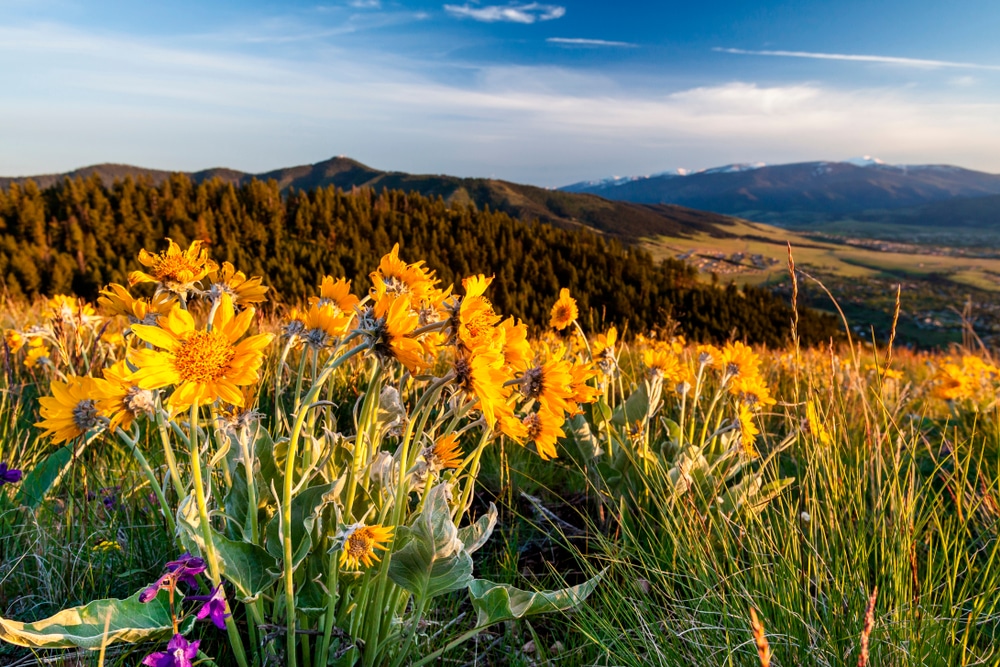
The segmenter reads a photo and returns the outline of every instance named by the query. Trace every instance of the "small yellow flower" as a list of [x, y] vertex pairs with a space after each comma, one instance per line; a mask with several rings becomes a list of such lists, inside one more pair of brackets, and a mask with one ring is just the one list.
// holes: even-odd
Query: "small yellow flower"
[[376, 320], [375, 326], [368, 334], [372, 341], [375, 352], [384, 358], [393, 358], [400, 362], [412, 373], [416, 373], [426, 365], [425, 348], [420, 342], [410, 336], [419, 324], [419, 316], [410, 309], [411, 299], [407, 296], [395, 296], [390, 293], [386, 293], [377, 299], [372, 312]]
[[201, 248], [201, 241], [194, 241], [185, 252], [174, 241], [168, 238], [169, 248], [165, 251], [154, 255], [141, 248], [138, 258], [139, 262], [148, 268], [148, 272], [134, 271], [128, 275], [130, 285], [149, 282], [159, 283], [167, 290], [176, 294], [185, 294], [191, 290], [194, 284], [205, 278], [208, 274], [217, 270], [219, 266], [208, 257], [208, 251]]
[[754, 441], [759, 432], [754, 420], [755, 414], [753, 410], [744, 403], [740, 403], [738, 410], [738, 420], [740, 432], [740, 441], [747, 456], [751, 458], [756, 458], [758, 453], [754, 445]]
[[571, 325], [578, 318], [578, 309], [576, 301], [571, 297], [567, 288], [562, 288], [558, 299], [551, 309], [550, 318], [550, 327], [558, 330], [562, 330]]
[[50, 388], [52, 396], [43, 397], [39, 399], [42, 420], [34, 425], [45, 430], [41, 437], [51, 436], [55, 444], [71, 440], [85, 433], [100, 424], [99, 414], [95, 400], [98, 388], [96, 379], [84, 376], [69, 376], [66, 382], [56, 380], [52, 381]]
[[25, 367], [32, 369], [36, 367], [47, 360], [51, 362], [51, 352], [42, 339], [37, 337], [29, 339], [28, 345], [29, 349], [24, 362]]
[[819, 414], [813, 401], [809, 399], [806, 403], [806, 422], [810, 433], [816, 437], [822, 445], [829, 446], [832, 444], [832, 438], [829, 432], [820, 420]]
[[265, 295], [269, 288], [261, 284], [263, 278], [256, 276], [248, 278], [244, 272], [235, 270], [234, 266], [229, 261], [224, 261], [221, 267], [209, 272], [207, 276], [212, 283], [213, 293], [227, 293], [232, 296], [234, 303], [241, 305], [263, 303], [266, 299]]
[[121, 315], [127, 317], [130, 323], [138, 323], [153, 324], [158, 316], [165, 315], [169, 312], [176, 300], [169, 292], [157, 293], [152, 299], [134, 298], [124, 286], [113, 283], [101, 290], [98, 303], [110, 315]]
[[503, 346], [504, 362], [507, 367], [513, 371], [518, 371], [526, 369], [531, 365], [534, 354], [530, 344], [527, 339], [527, 325], [511, 317], [500, 323], [499, 328], [503, 334]]
[[562, 414], [557, 414], [543, 408], [538, 412], [532, 413], [523, 418], [523, 423], [526, 428], [526, 438], [534, 443], [538, 454], [544, 461], [557, 457], [556, 444], [559, 438], [565, 435], [562, 427], [564, 420]]
[[576, 407], [572, 400], [574, 395], [573, 378], [573, 365], [567, 360], [558, 359], [546, 362], [540, 366], [535, 367], [525, 371], [521, 378], [521, 392], [526, 399], [538, 401], [543, 410], [547, 410], [555, 414], [574, 413]]
[[617, 342], [617, 328], [613, 326], [609, 328], [606, 334], [598, 334], [592, 346], [592, 351], [593, 359], [603, 374], [608, 375], [612, 374], [617, 367], [617, 356], [615, 346]]
[[96, 380], [96, 403], [101, 415], [110, 418], [109, 430], [113, 431], [120, 425], [123, 430], [128, 430], [136, 416], [153, 414], [155, 407], [155, 396], [152, 392], [140, 388], [134, 380], [133, 373], [128, 367], [126, 362], [122, 360], [103, 370], [104, 380]]
[[438, 438], [433, 447], [428, 447], [423, 453], [425, 459], [430, 467], [436, 470], [449, 469], [457, 468], [465, 458], [459, 445], [458, 436], [454, 433], [449, 433]]
[[356, 524], [347, 528], [343, 537], [343, 544], [339, 562], [342, 568], [358, 570], [362, 564], [367, 568], [380, 560], [374, 549], [386, 550], [395, 528], [377, 525], [369, 526], [362, 524]]
[[496, 314], [490, 301], [483, 294], [494, 278], [481, 275], [467, 277], [462, 281], [466, 292], [461, 301], [458, 312], [457, 338], [460, 344], [470, 353], [475, 354], [486, 351], [497, 351], [503, 347], [503, 331], [496, 326], [501, 318]]
[[729, 379], [741, 375], [754, 375], [758, 373], [760, 359], [752, 349], [740, 342], [732, 342], [724, 346], [720, 355], [719, 366], [722, 370], [724, 378]]
[[103, 540], [91, 548], [93, 552], [97, 552], [122, 551], [122, 547], [118, 542], [107, 540]]
[[21, 333], [13, 329], [9, 329], [4, 332], [4, 339], [8, 349], [11, 354], [16, 354], [25, 344], [25, 338]]
[[429, 270], [423, 266], [424, 262], [420, 261], [412, 264], [407, 264], [399, 258], [399, 246], [397, 242], [389, 254], [383, 257], [376, 271], [372, 272], [370, 276], [373, 287], [373, 296], [377, 296], [383, 293], [389, 293], [397, 296], [406, 295], [411, 297], [413, 305], [419, 307], [424, 300], [429, 301], [433, 300], [437, 280], [434, 276], [434, 272]]
[[492, 428], [496, 425], [496, 413], [500, 406], [506, 404], [512, 389], [503, 385], [511, 378], [502, 366], [503, 358], [497, 351], [483, 351], [474, 355], [459, 349], [455, 358], [454, 369], [456, 384], [467, 396], [477, 398], [475, 408], [481, 411], [488, 426]]

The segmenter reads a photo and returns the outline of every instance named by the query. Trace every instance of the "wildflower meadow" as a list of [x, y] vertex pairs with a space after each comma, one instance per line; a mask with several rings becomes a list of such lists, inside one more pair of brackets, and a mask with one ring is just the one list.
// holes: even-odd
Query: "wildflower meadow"
[[728, 341], [690, 342], [670, 330], [587, 325], [569, 288], [547, 304], [548, 327], [534, 327], [496, 310], [490, 296], [499, 279], [478, 273], [449, 286], [398, 245], [370, 270], [371, 288], [360, 294], [345, 277], [316, 275], [307, 301], [281, 304], [263, 279], [212, 258], [209, 246], [166, 241], [134, 257], [127, 283], [106, 285], [95, 303], [67, 296], [5, 302], [0, 425], [0, 664], [147, 665], [153, 667], [486, 664], [523, 665], [993, 665], [1000, 661], [994, 638], [1000, 630], [1000, 458], [999, 368], [970, 331], [964, 346], [933, 352], [847, 339], [807, 347], [799, 338], [797, 312], [786, 347], [744, 345], [737, 330]]

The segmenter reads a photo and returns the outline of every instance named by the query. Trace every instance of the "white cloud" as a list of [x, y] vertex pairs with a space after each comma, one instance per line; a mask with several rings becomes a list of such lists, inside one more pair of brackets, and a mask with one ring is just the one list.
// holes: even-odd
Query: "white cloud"
[[519, 4], [476, 6], [467, 3], [463, 5], [444, 5], [445, 12], [461, 18], [468, 18], [485, 22], [496, 22], [500, 21], [527, 24], [531, 24], [537, 21], [543, 21], [557, 19], [565, 15], [566, 10], [563, 6], [543, 4], [532, 2], [525, 4]]
[[350, 0], [348, 3], [351, 7], [359, 9], [376, 9], [381, 8], [381, 0]]
[[871, 55], [826, 53], [776, 50], [748, 50], [732, 48], [717, 48], [713, 51], [732, 54], [799, 58], [859, 62], [869, 62], [921, 68], [957, 68], [991, 70], [1000, 70], [1000, 66], [994, 65], [902, 57]]
[[629, 42], [615, 41], [597, 39], [579, 38], [566, 38], [553, 37], [545, 39], [547, 42], [561, 45], [580, 46], [617, 47], [636, 47], [637, 45]]
[[177, 43], [86, 32], [50, 24], [0, 29], [0, 82], [6, 92], [0, 114], [0, 175], [49, 173], [105, 161], [192, 170], [218, 165], [259, 172], [345, 154], [380, 168], [425, 173], [487, 175], [553, 186], [614, 173], [650, 173], [678, 166], [701, 168], [742, 161], [783, 162], [838, 158], [852, 154], [875, 154], [892, 163], [948, 163], [1000, 172], [1000, 104], [973, 87], [921, 98], [919, 90], [904, 87], [841, 89], [814, 83], [763, 85], [741, 80], [651, 93], [629, 89], [621, 80], [590, 71], [550, 67], [485, 67], [461, 84], [430, 79], [424, 63], [322, 46], [301, 57], [296, 46], [286, 58], [247, 55], [213, 36]]

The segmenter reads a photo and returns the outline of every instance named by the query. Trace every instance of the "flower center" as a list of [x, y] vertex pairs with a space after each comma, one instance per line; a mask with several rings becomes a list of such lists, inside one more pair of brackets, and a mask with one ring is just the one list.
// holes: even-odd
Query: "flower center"
[[573, 318], [571, 308], [567, 305], [559, 305], [556, 309], [554, 319], [560, 322], [571, 322]]
[[175, 354], [175, 368], [183, 381], [205, 382], [215, 381], [225, 376], [230, 371], [230, 364], [235, 356], [235, 349], [223, 335], [216, 331], [196, 331], [191, 333], [183, 345]]
[[525, 372], [522, 377], [522, 394], [529, 399], [536, 399], [541, 395], [544, 388], [544, 381], [543, 372], [541, 367], [535, 367]]
[[155, 267], [155, 276], [162, 282], [168, 281], [182, 283], [190, 282], [197, 271], [198, 267], [191, 263], [185, 255], [173, 255], [161, 256]]
[[77, 403], [77, 405], [73, 408], [72, 415], [74, 423], [81, 432], [86, 432], [98, 423], [98, 413], [93, 399], [84, 399]]
[[542, 422], [540, 416], [536, 413], [532, 413], [523, 418], [523, 423], [527, 428], [527, 438], [530, 440], [536, 440], [541, 435], [542, 429]]
[[346, 550], [350, 558], [358, 559], [372, 551], [373, 542], [370, 538], [366, 529], [362, 528], [353, 532], [347, 540]]

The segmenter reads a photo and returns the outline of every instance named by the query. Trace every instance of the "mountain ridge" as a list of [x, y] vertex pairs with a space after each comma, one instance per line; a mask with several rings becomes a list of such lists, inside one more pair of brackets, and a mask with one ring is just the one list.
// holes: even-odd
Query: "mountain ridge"
[[562, 187], [563, 191], [597, 194], [604, 197], [635, 203], [677, 205], [774, 224], [830, 221], [869, 210], [904, 209], [957, 199], [1000, 195], [1000, 176], [949, 165], [890, 165], [870, 156], [839, 162], [820, 161], [775, 165], [731, 165], [685, 174], [654, 175], [647, 177], [620, 177], [613, 182], [582, 182]]
[[0, 178], [0, 189], [31, 182], [43, 189], [67, 179], [98, 177], [107, 184], [127, 177], [148, 179], [158, 186], [176, 173], [183, 173], [197, 183], [217, 178], [237, 186], [256, 180], [277, 182], [282, 192], [332, 186], [348, 191], [354, 188], [364, 188], [415, 191], [425, 196], [440, 197], [449, 202], [474, 203], [480, 207], [487, 206], [523, 220], [538, 220], [566, 228], [583, 227], [630, 242], [653, 236], [683, 236], [703, 232], [723, 237], [729, 234], [725, 229], [735, 222], [730, 217], [673, 205], [631, 203], [611, 200], [589, 193], [570, 193], [502, 180], [378, 170], [345, 156], [337, 156], [317, 163], [276, 169], [257, 174], [219, 167], [190, 172], [175, 172], [111, 163], [92, 165], [60, 174]]

